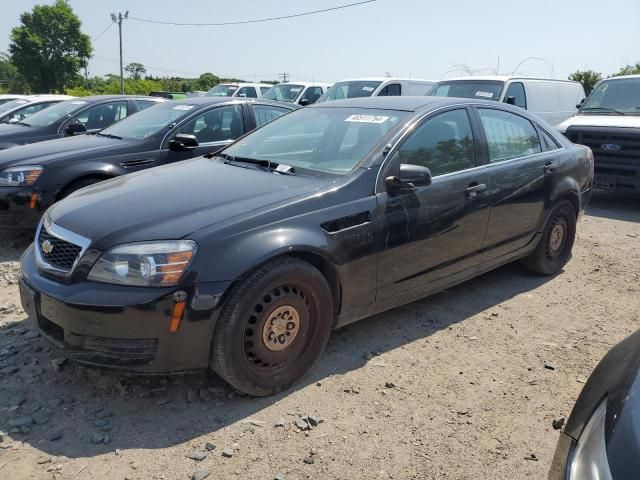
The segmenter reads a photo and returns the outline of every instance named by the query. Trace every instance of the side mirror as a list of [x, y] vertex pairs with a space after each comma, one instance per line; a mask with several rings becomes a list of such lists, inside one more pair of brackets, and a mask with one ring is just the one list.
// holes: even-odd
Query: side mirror
[[409, 164], [401, 164], [399, 170], [399, 176], [390, 176], [386, 178], [385, 182], [388, 190], [401, 190], [406, 189], [411, 190], [421, 186], [429, 186], [432, 182], [432, 177], [429, 168], [417, 165]]
[[168, 145], [170, 150], [177, 152], [194, 150], [199, 144], [197, 139], [194, 135], [186, 134], [177, 134], [173, 139], [169, 141]]
[[303, 106], [307, 106], [311, 104], [310, 100], [306, 98], [304, 98], [299, 101], [299, 105]]
[[584, 97], [576, 106], [577, 109], [580, 109], [583, 105], [586, 99]]
[[508, 96], [506, 99], [505, 103], [509, 104], [510, 105], [516, 106], [516, 97], [514, 96]]
[[72, 135], [79, 134], [87, 132], [87, 129], [85, 125], [81, 123], [71, 123], [66, 127], [65, 132], [68, 135]]

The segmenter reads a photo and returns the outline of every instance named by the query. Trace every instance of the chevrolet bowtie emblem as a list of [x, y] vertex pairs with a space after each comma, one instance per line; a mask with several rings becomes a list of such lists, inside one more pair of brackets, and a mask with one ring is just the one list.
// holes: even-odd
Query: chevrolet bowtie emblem
[[54, 245], [48, 240], [42, 241], [41, 248], [43, 252], [43, 253], [48, 254], [52, 253], [54, 249]]

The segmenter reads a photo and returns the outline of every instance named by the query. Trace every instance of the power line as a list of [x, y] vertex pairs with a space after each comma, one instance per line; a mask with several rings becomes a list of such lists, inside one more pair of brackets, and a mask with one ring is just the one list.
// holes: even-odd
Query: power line
[[129, 19], [149, 23], [178, 26], [224, 26], [246, 24], [258, 23], [281, 20], [318, 14], [366, 4], [374, 2], [378, 0], [365, 0], [358, 2], [352, 3], [324, 9], [282, 16], [258, 19], [239, 21], [215, 23], [184, 23], [160, 21], [130, 16]]
[[99, 34], [92, 39], [92, 42], [94, 42], [98, 39], [111, 28], [114, 24], [113, 22], [110, 22], [108, 26]]

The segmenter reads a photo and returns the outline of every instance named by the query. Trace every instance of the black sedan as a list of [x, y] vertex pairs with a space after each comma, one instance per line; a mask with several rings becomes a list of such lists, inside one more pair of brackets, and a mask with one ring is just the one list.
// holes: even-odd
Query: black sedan
[[86, 133], [96, 132], [136, 112], [164, 101], [155, 97], [103, 95], [78, 98], [64, 101], [33, 114], [23, 121], [7, 124], [0, 124], [0, 150], [21, 145]]
[[202, 97], [163, 103], [127, 118], [93, 135], [83, 135], [25, 145], [0, 152], [0, 228], [22, 229], [35, 228], [42, 214], [50, 205], [80, 188], [114, 177], [160, 165], [172, 163], [220, 150], [248, 131], [298, 107], [275, 102], [243, 99], [231, 101], [227, 98]]
[[320, 358], [332, 329], [423, 297], [520, 258], [528, 268], [545, 275], [558, 273], [570, 258], [578, 216], [588, 202], [594, 162], [589, 149], [572, 144], [548, 125], [524, 111], [507, 105], [470, 100], [426, 97], [379, 97], [322, 103], [290, 113], [245, 136], [220, 153], [113, 179], [77, 192], [50, 208], [40, 224], [34, 243], [21, 258], [21, 292], [23, 305], [45, 336], [79, 362], [142, 372], [179, 372], [211, 368], [238, 390], [254, 395], [269, 395], [293, 384]]
[[579, 397], [564, 430], [559, 439], [548, 480], [637, 480], [640, 476], [640, 330], [610, 350], [594, 370]]

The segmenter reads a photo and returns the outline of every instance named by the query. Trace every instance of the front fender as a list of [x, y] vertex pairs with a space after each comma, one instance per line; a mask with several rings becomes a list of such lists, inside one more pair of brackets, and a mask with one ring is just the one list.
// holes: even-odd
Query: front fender
[[216, 251], [215, 257], [209, 256], [197, 256], [192, 269], [198, 273], [199, 281], [207, 282], [212, 281], [231, 281], [241, 278], [258, 266], [278, 256], [305, 253], [317, 256], [335, 265], [337, 261], [330, 252], [330, 245], [326, 234], [319, 229], [315, 231], [305, 229], [301, 227], [279, 227], [257, 232], [250, 232], [240, 237], [231, 237], [223, 242], [217, 241], [212, 245], [201, 245], [201, 250]]

